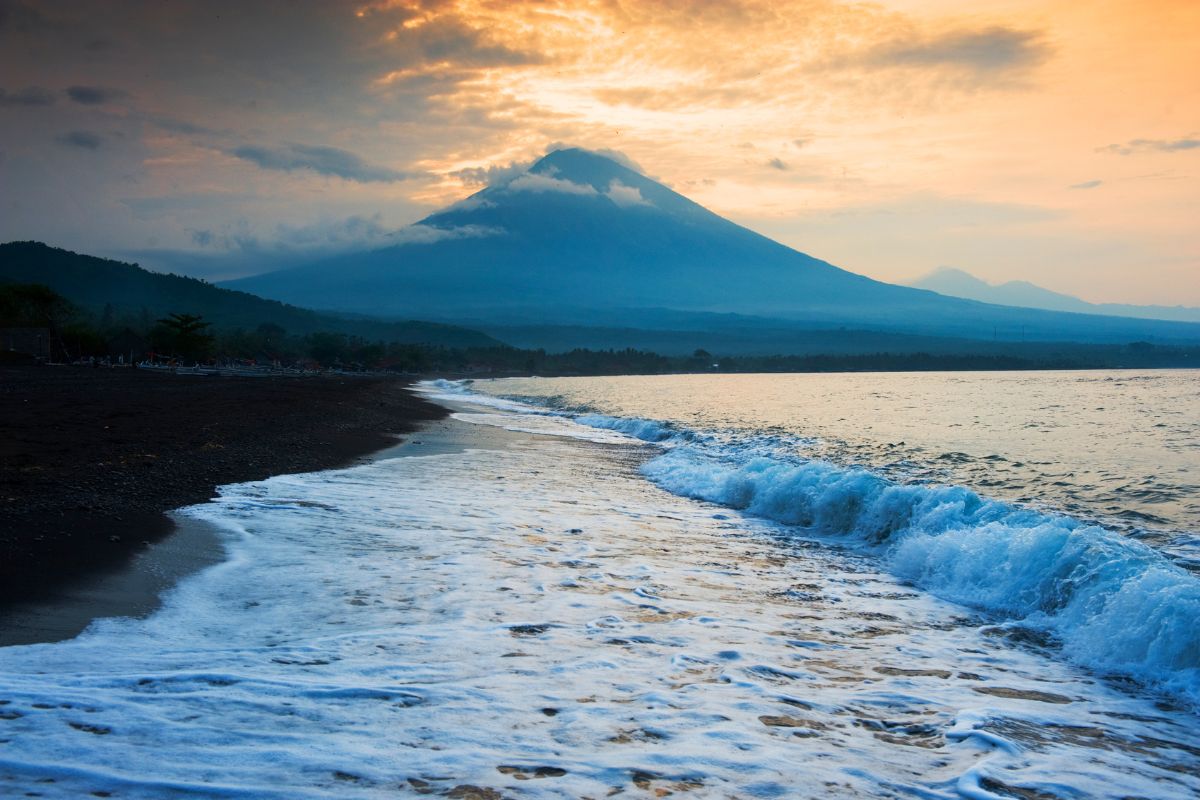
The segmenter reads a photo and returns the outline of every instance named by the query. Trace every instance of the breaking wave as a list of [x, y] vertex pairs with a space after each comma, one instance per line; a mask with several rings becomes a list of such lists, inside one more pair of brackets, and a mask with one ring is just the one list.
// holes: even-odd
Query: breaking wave
[[[642, 473], [655, 484], [672, 493], [729, 507], [873, 553], [894, 573], [937, 596], [1048, 632], [1058, 641], [1065, 656], [1100, 673], [1127, 676], [1200, 706], [1200, 579], [1154, 549], [1104, 527], [1059, 514], [984, 497], [966, 487], [897, 482], [871, 471], [780, 453], [771, 438], [688, 431], [663, 422], [586, 413], [573, 414], [515, 403], [513, 410], [567, 416], [580, 425], [622, 433], [634, 439], [660, 444], [664, 451], [643, 465]], [[454, 391], [460, 398], [470, 390], [460, 384]]]
[[891, 571], [942, 598], [1009, 617], [1054, 633], [1068, 658], [1099, 671], [1127, 675], [1178, 694], [1200, 706], [1200, 592], [1200, 579], [1145, 545], [1093, 524], [985, 498], [962, 486], [899, 485], [863, 469], [848, 469], [817, 461], [791, 463], [760, 457], [739, 463], [680, 446], [644, 464], [643, 472], [652, 482], [673, 493], [722, 505], [867, 547], [883, 558]]

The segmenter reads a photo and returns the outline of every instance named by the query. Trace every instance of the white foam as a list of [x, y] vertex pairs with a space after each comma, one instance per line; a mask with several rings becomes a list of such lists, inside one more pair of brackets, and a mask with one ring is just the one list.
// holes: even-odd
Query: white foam
[[575, 423], [594, 428], [612, 430], [620, 432], [637, 439], [648, 442], [664, 442], [678, 435], [677, 431], [669, 425], [652, 420], [623, 418], [597, 414], [583, 414], [574, 418]]
[[282, 477], [224, 488], [220, 500], [187, 510], [225, 529], [232, 559], [183, 582], [148, 620], [107, 620], [69, 643], [0, 649], [0, 794], [30, 791], [65, 799], [100, 791], [127, 798], [183, 796], [384, 798], [476, 786], [519, 797], [687, 794], [702, 797], [1003, 797], [1002, 785], [1067, 797], [1186, 797], [1200, 791], [1194, 717], [1157, 710], [1150, 701], [1106, 687], [1080, 671], [1015, 646], [950, 605], [910, 590], [860, 556], [796, 542], [779, 527], [665, 493], [625, 469], [620, 452], [545, 435], [504, 449], [390, 460], [339, 471]]
[[[846, 468], [793, 455], [797, 440], [774, 436], [740, 437], [688, 431], [651, 420], [584, 414], [573, 417], [584, 428], [618, 432], [667, 447], [663, 455], [644, 465], [643, 474], [672, 493], [724, 505], [819, 534], [864, 545], [876, 551], [890, 570], [943, 598], [1041, 627], [1061, 640], [1063, 655], [1100, 672], [1133, 677], [1200, 708], [1200, 626], [1200, 579], [1155, 550], [1118, 533], [1073, 519], [983, 497], [965, 487], [895, 483], [865, 469]], [[516, 420], [536, 409], [525, 403], [512, 408]], [[571, 435], [564, 420], [554, 423], [562, 435]], [[525, 430], [543, 433], [537, 425], [526, 425]]]
[[430, 399], [456, 403], [468, 403], [475, 406], [529, 414], [538, 413], [539, 410], [529, 405], [472, 391], [473, 380], [455, 380], [435, 379], [418, 383], [413, 387], [415, 391], [426, 396]]
[[869, 545], [879, 553], [893, 572], [944, 598], [1047, 628], [1062, 641], [1064, 654], [1099, 671], [1131, 676], [1174, 693], [1200, 708], [1200, 629], [1193, 623], [1200, 611], [1200, 580], [1152, 549], [1121, 535], [1071, 519], [983, 498], [962, 486], [897, 485], [865, 470], [847, 469], [816, 461], [789, 462], [772, 459], [723, 460], [689, 448], [675, 448], [644, 466], [647, 477], [674, 493], [718, 503], [824, 535]]

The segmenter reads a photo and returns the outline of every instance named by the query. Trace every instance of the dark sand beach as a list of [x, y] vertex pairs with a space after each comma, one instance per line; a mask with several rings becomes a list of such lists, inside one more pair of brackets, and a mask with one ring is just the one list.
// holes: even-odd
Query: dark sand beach
[[[340, 466], [394, 443], [396, 434], [412, 431], [423, 421], [444, 417], [445, 410], [412, 395], [404, 379], [365, 377], [220, 377], [159, 374], [129, 369], [93, 369], [78, 367], [0, 367], [0, 612], [31, 601], [52, 600], [107, 573], [119, 572], [173, 532], [174, 524], [165, 512], [211, 498], [218, 485]], [[193, 557], [185, 553], [157, 558], [156, 573], [184, 570]], [[201, 550], [213, 549], [193, 533], [190, 541]]]

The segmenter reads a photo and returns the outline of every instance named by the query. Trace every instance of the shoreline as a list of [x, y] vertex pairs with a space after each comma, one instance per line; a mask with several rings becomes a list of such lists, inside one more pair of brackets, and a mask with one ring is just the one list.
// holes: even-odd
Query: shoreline
[[0, 646], [13, 642], [15, 620], [26, 619], [37, 608], [49, 609], [71, 597], [93, 597], [97, 585], [109, 582], [108, 596], [130, 593], [140, 596], [119, 606], [144, 613], [156, 607], [158, 594], [190, 569], [163, 583], [147, 575], [175, 574], [175, 564], [188, 560], [173, 552], [184, 538], [203, 551], [208, 545], [170, 512], [212, 498], [218, 486], [287, 474], [343, 467], [397, 445], [397, 435], [415, 432], [423, 422], [444, 418], [449, 411], [410, 392], [411, 381], [399, 378], [319, 377], [253, 378], [160, 375], [134, 370], [103, 370], [78, 367], [0, 368]]
[[[873, 797], [903, 786], [934, 793], [985, 772], [1000, 793], [1037, 788], [1052, 769], [1056, 784], [1096, 796], [1157, 796], [1195, 788], [1193, 719], [1007, 636], [953, 604], [918, 591], [861, 555], [792, 538], [769, 521], [652, 489], [632, 466], [639, 448], [541, 432], [484, 411], [428, 424], [409, 440], [349, 473], [315, 474], [228, 490], [233, 503], [203, 510], [214, 525], [246, 526], [265, 535], [226, 537], [236, 561], [195, 575], [150, 620], [105, 620], [84, 638], [50, 647], [1, 649], [9, 765], [0, 783], [19, 791], [53, 777], [50, 794], [127, 793], [181, 785], [254, 794], [373, 797], [380, 794], [507, 797], [537, 779], [551, 795], [599, 797], [615, 789], [642, 794], [700, 790], [702, 794], [786, 794], [839, 779], [847, 797]], [[68, 746], [78, 769], [66, 775], [54, 755]], [[287, 730], [281, 746], [263, 749], [263, 731]], [[1045, 731], [1088, 732], [1046, 747]]]
[[[53, 643], [73, 639], [97, 620], [114, 617], [146, 617], [161, 608], [163, 596], [182, 580], [206, 568], [222, 563], [228, 557], [221, 530], [206, 521], [178, 513], [178, 508], [165, 513], [170, 529], [161, 539], [148, 544], [112, 568], [86, 575], [59, 585], [56, 595], [14, 602], [0, 609], [0, 647]], [[495, 428], [480, 426], [454, 419], [452, 414], [459, 409], [452, 404], [435, 403], [446, 411], [445, 417], [420, 422], [408, 435], [345, 463], [324, 468], [334, 470], [385, 459], [466, 453], [470, 450], [503, 450], [513, 441], [531, 436]]]

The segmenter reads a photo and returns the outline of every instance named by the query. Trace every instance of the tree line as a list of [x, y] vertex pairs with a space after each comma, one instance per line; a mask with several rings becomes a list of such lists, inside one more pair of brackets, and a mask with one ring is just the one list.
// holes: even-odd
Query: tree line
[[[310, 367], [426, 373], [477, 373], [564, 375], [650, 374], [712, 372], [808, 372], [1062, 369], [1131, 367], [1172, 367], [1200, 365], [1200, 347], [1162, 347], [1140, 341], [1121, 345], [1064, 345], [1061, 352], [1033, 357], [1014, 355], [899, 353], [721, 356], [698, 349], [690, 355], [668, 356], [633, 348], [601, 350], [579, 349], [559, 353], [505, 346], [451, 346], [378, 340], [336, 331], [293, 333], [270, 321], [252, 327], [217, 328], [199, 315], [180, 311], [156, 318], [144, 310], [140, 314], [118, 313], [108, 306], [98, 315], [76, 306], [46, 286], [35, 284], [0, 284], [0, 329], [42, 329], [49, 333], [49, 357], [55, 361], [103, 358], [139, 361], [152, 355], [188, 364], [236, 361]], [[12, 361], [15, 355], [0, 351], [0, 358]]]

